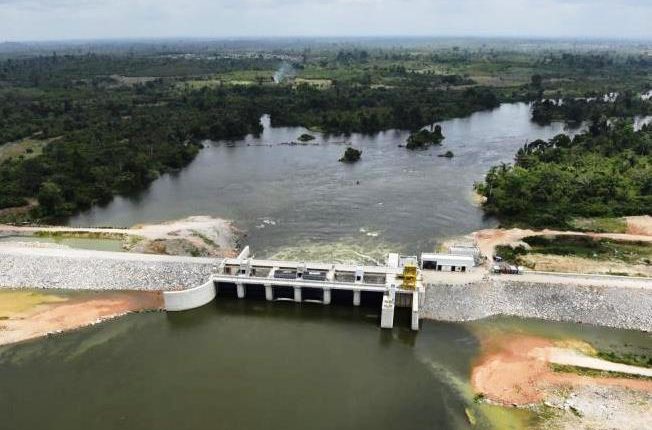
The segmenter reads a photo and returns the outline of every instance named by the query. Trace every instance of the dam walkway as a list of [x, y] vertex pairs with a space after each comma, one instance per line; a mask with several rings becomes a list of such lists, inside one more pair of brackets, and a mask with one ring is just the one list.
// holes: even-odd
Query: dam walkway
[[411, 329], [419, 330], [419, 308], [423, 301], [424, 288], [419, 271], [416, 277], [414, 287], [406, 287], [403, 277], [405, 264], [417, 265], [411, 258], [401, 257], [397, 254], [390, 254], [386, 266], [363, 266], [309, 262], [253, 259], [249, 257], [248, 247], [236, 258], [224, 259], [216, 272], [211, 275], [206, 283], [194, 288], [177, 291], [164, 291], [165, 308], [169, 311], [181, 311], [205, 305], [222, 293], [226, 295], [231, 294], [243, 300], [250, 295], [264, 298], [269, 301], [284, 301], [317, 303], [329, 306], [336, 296], [339, 302], [348, 301], [354, 306], [360, 306], [363, 301], [378, 303], [381, 309], [380, 324], [382, 328], [393, 328], [395, 307], [411, 308]]

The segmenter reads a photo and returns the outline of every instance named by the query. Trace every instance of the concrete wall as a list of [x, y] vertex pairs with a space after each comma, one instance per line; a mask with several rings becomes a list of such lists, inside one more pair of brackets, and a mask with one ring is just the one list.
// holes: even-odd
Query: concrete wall
[[177, 291], [164, 291], [163, 294], [165, 311], [182, 311], [200, 307], [210, 302], [215, 299], [217, 290], [213, 281], [209, 281], [202, 285], [189, 289]]
[[424, 305], [421, 309], [421, 317], [438, 320], [457, 321], [475, 320], [495, 315], [505, 315], [559, 321], [578, 322], [620, 328], [652, 331], [652, 289], [602, 286], [570, 285], [566, 283], [545, 283], [516, 281], [497, 278], [489, 278], [461, 285], [432, 285], [427, 288]]

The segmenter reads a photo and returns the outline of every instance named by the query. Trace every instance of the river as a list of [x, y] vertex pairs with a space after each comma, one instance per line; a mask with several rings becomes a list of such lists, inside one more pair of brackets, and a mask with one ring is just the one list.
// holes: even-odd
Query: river
[[[221, 429], [469, 429], [467, 411], [477, 418], [476, 428], [517, 429], [526, 427], [532, 418], [525, 411], [510, 411], [474, 402], [469, 383], [470, 369], [480, 350], [479, 331], [514, 332], [586, 340], [599, 347], [650, 354], [650, 338], [648, 334], [580, 325], [499, 318], [464, 324], [423, 321], [419, 333], [409, 330], [408, 316], [399, 312], [394, 330], [379, 330], [377, 308], [223, 300], [203, 308], [178, 314], [150, 313], [133, 315], [66, 334], [0, 348], [0, 420], [2, 427], [16, 430], [42, 428], [58, 430], [135, 428], [178, 429], [216, 428]], [[374, 135], [326, 136], [316, 133], [313, 145], [285, 145], [307, 131], [302, 128], [273, 128], [264, 116], [264, 133], [233, 142], [209, 142], [190, 166], [173, 175], [164, 175], [138, 196], [118, 197], [105, 207], [96, 207], [69, 220], [71, 225], [126, 226], [206, 214], [235, 220], [258, 255], [342, 259], [364, 255], [377, 259], [390, 249], [407, 252], [432, 249], [439, 240], [496, 225], [473, 203], [472, 186], [493, 165], [511, 160], [516, 150], [529, 140], [547, 139], [565, 130], [560, 123], [542, 127], [531, 122], [528, 104], [503, 104], [500, 108], [440, 123], [446, 136], [443, 146], [414, 153], [398, 146], [408, 137], [405, 131], [388, 131]], [[362, 161], [351, 166], [337, 162], [348, 144], [363, 150]], [[449, 149], [456, 155], [453, 159], [436, 157]]]
[[[411, 151], [398, 146], [405, 143], [408, 132], [392, 130], [371, 135], [327, 136], [298, 127], [271, 127], [269, 117], [263, 117], [264, 132], [258, 137], [252, 136], [233, 142], [206, 142], [206, 147], [189, 166], [177, 173], [162, 176], [145, 191], [133, 196], [115, 198], [108, 206], [94, 208], [71, 219], [68, 224], [80, 226], [125, 226], [177, 219], [192, 215], [211, 215], [234, 220], [247, 235], [245, 241], [259, 257], [275, 255], [283, 258], [353, 259], [364, 254], [380, 260], [389, 250], [411, 253], [431, 250], [443, 239], [496, 225], [496, 221], [484, 217], [482, 211], [473, 200], [473, 183], [481, 179], [491, 166], [512, 160], [517, 149], [529, 141], [550, 138], [565, 131], [562, 123], [540, 126], [530, 121], [530, 105], [523, 103], [501, 105], [495, 110], [478, 112], [468, 117], [440, 122], [445, 138], [442, 146], [423, 151]], [[351, 165], [337, 162], [348, 144], [363, 150], [361, 162]], [[308, 145], [286, 145], [304, 133], [311, 133], [317, 138]], [[436, 157], [449, 150], [456, 154], [453, 159]]]
[[424, 321], [420, 333], [412, 332], [406, 320], [390, 331], [378, 329], [378, 309], [260, 302], [223, 299], [210, 306], [179, 314], [150, 313], [134, 315], [58, 336], [0, 348], [0, 414], [3, 428], [15, 430], [47, 428], [53, 430], [154, 429], [360, 429], [470, 429], [464, 409], [469, 408], [478, 421], [476, 428], [521, 429], [531, 418], [524, 412], [502, 410], [474, 403], [468, 381], [471, 366], [479, 351], [478, 329], [500, 332], [511, 331], [587, 340], [600, 347], [617, 347], [650, 354], [649, 334], [562, 323], [552, 323], [502, 318], [463, 324]]

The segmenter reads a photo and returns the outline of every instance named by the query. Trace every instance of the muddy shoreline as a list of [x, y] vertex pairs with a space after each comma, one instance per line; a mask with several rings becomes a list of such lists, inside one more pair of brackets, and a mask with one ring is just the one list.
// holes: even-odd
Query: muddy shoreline
[[130, 313], [161, 310], [163, 306], [162, 294], [158, 292], [121, 291], [74, 293], [66, 291], [48, 291], [0, 289], [0, 346], [21, 342], [46, 336], [51, 334], [65, 332], [104, 322]]
[[[561, 341], [520, 333], [502, 333], [498, 335], [483, 334], [480, 330], [478, 337], [481, 343], [481, 353], [474, 363], [471, 374], [471, 385], [479, 401], [502, 406], [529, 410], [540, 416], [548, 416], [544, 421], [545, 428], [575, 429], [580, 428], [605, 429], [620, 428], [644, 428], [652, 419], [652, 379], [646, 378], [611, 376], [586, 376], [580, 370], [576, 373], [555, 371], [553, 365], [560, 362], [568, 362], [578, 366], [572, 368], [582, 369], [588, 359], [596, 360], [596, 368], [609, 369], [618, 368], [618, 364], [590, 358], [592, 346], [578, 340]], [[642, 373], [648, 374], [651, 369], [637, 368]]]

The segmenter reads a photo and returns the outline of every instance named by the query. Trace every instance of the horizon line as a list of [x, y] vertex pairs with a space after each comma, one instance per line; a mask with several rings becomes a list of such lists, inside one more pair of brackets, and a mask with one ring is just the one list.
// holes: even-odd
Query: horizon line
[[330, 39], [337, 40], [410, 40], [463, 39], [486, 40], [511, 40], [544, 41], [625, 42], [643, 42], [652, 43], [652, 36], [642, 37], [624, 37], [585, 35], [563, 35], [559, 36], [543, 35], [475, 35], [471, 34], [461, 35], [412, 35], [408, 34], [394, 35], [370, 34], [368, 35], [257, 35], [247, 36], [243, 35], [221, 36], [126, 36], [60, 38], [42, 39], [8, 39], [0, 40], [0, 44], [56, 43], [94, 42], [137, 41], [168, 41], [172, 40], [183, 41], [254, 41], [277, 40], [326, 40]]

